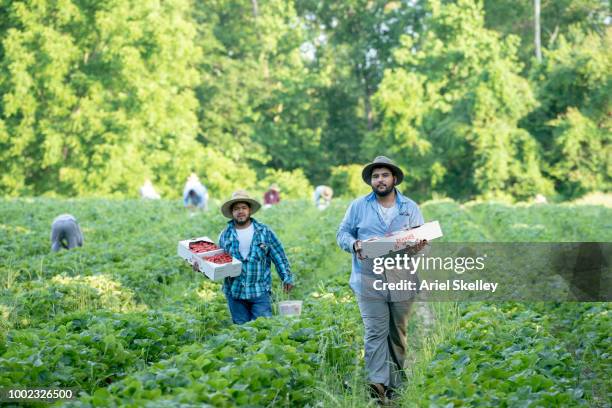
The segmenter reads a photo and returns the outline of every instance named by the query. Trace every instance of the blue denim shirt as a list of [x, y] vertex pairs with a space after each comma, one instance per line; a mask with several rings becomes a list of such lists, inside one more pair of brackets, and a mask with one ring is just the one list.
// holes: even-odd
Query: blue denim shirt
[[374, 237], [384, 236], [386, 234], [404, 229], [417, 227], [425, 223], [418, 205], [412, 200], [404, 196], [395, 189], [398, 214], [387, 227], [377, 209], [376, 196], [374, 192], [353, 201], [347, 210], [337, 232], [336, 239], [340, 248], [352, 254], [352, 271], [350, 279], [350, 286], [357, 295], [362, 295], [362, 272], [371, 273], [371, 271], [362, 271], [362, 262], [354, 252], [353, 245], [356, 240], [364, 240]]

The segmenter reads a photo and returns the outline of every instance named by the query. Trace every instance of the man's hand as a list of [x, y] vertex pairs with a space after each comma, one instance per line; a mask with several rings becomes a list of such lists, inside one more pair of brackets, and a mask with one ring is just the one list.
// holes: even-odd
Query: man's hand
[[411, 255], [414, 255], [421, 251], [428, 243], [428, 241], [426, 240], [418, 240], [416, 244], [408, 248]]
[[353, 245], [353, 248], [355, 252], [360, 260], [364, 260], [365, 259], [362, 253], [362, 241], [360, 240], [356, 240]]
[[283, 283], [283, 291], [286, 293], [288, 293], [293, 289], [294, 285], [290, 283]]
[[200, 272], [199, 266], [197, 262], [195, 261], [193, 261], [192, 268], [194, 272]]

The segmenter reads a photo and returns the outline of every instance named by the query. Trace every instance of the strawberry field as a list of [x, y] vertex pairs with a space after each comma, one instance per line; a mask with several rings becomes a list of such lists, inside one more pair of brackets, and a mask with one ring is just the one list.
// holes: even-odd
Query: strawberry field
[[[348, 202], [337, 200], [325, 211], [318, 211], [308, 202], [288, 202], [257, 214], [256, 218], [271, 226], [284, 244], [297, 282], [290, 298], [305, 300], [301, 318], [272, 317], [240, 326], [232, 325], [220, 285], [195, 272], [175, 254], [178, 240], [205, 235], [216, 238], [226, 222], [216, 209], [190, 218], [177, 201], [19, 199], [0, 202], [0, 387], [69, 387], [81, 391], [77, 400], [54, 403], [58, 406], [200, 407], [265, 406], [375, 406], [366, 393], [363, 366], [363, 329], [356, 302], [349, 288], [350, 256], [336, 248], [335, 233]], [[612, 324], [610, 303], [419, 303], [409, 324], [408, 381], [397, 402], [401, 406], [582, 406], [609, 407], [611, 399]], [[602, 206], [555, 205], [515, 206], [493, 203], [459, 204], [452, 201], [432, 201], [421, 205], [426, 220], [440, 220], [447, 241], [536, 241], [612, 241], [612, 210]], [[50, 220], [63, 211], [78, 217], [85, 237], [84, 248], [50, 254]], [[278, 278], [274, 273], [275, 301], [287, 299], [278, 288]]]

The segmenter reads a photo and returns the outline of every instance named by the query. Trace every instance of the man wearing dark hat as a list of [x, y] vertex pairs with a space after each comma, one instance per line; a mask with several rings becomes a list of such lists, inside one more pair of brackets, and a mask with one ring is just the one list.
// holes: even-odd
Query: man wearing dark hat
[[250, 217], [261, 208], [261, 204], [256, 200], [250, 197], [246, 191], [241, 190], [233, 193], [232, 198], [224, 203], [221, 207], [222, 214], [230, 220], [220, 235], [219, 246], [232, 256], [242, 261], [242, 273], [237, 277], [224, 279], [223, 290], [227, 299], [233, 322], [237, 324], [242, 324], [259, 317], [272, 315], [271, 302], [271, 272], [270, 268], [272, 261], [283, 284], [283, 289], [288, 292], [293, 288], [293, 279], [288, 261], [281, 243], [272, 230], [266, 225]]
[[[413, 291], [405, 292], [383, 290], [372, 283], [377, 279], [384, 278], [388, 275], [374, 275], [372, 269], [372, 260], [366, 260], [362, 255], [362, 241], [375, 237], [380, 237], [399, 230], [413, 228], [424, 224], [424, 219], [416, 203], [399, 192], [396, 186], [402, 182], [404, 175], [401, 169], [385, 156], [379, 156], [371, 163], [365, 166], [362, 172], [363, 181], [372, 187], [372, 193], [354, 200], [349, 206], [337, 232], [337, 243], [344, 250], [352, 254], [352, 269], [350, 285], [356, 295], [365, 329], [365, 362], [370, 390], [373, 396], [384, 403], [400, 385], [404, 377], [403, 370], [406, 348], [406, 332], [409, 315], [415, 294]], [[420, 242], [414, 250], [419, 251], [426, 242]]]

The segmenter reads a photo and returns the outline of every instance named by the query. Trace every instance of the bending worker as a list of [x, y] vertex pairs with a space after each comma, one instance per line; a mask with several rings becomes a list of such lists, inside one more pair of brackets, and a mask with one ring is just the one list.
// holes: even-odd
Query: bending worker
[[186, 183], [184, 188], [183, 195], [184, 206], [190, 208], [195, 207], [199, 209], [205, 210], [207, 209], [208, 193], [206, 188], [200, 181], [198, 177], [195, 173], [191, 173]]
[[62, 247], [66, 249], [70, 249], [83, 246], [83, 236], [79, 225], [75, 217], [69, 214], [62, 214], [55, 218], [52, 224], [51, 231], [51, 250], [56, 253]]
[[320, 185], [315, 188], [314, 194], [314, 202], [316, 207], [320, 209], [324, 209], [328, 207], [330, 203], [333, 196], [333, 190], [330, 186]]
[[160, 199], [160, 196], [156, 191], [150, 179], [146, 179], [143, 185], [140, 189], [139, 191], [142, 199]]

